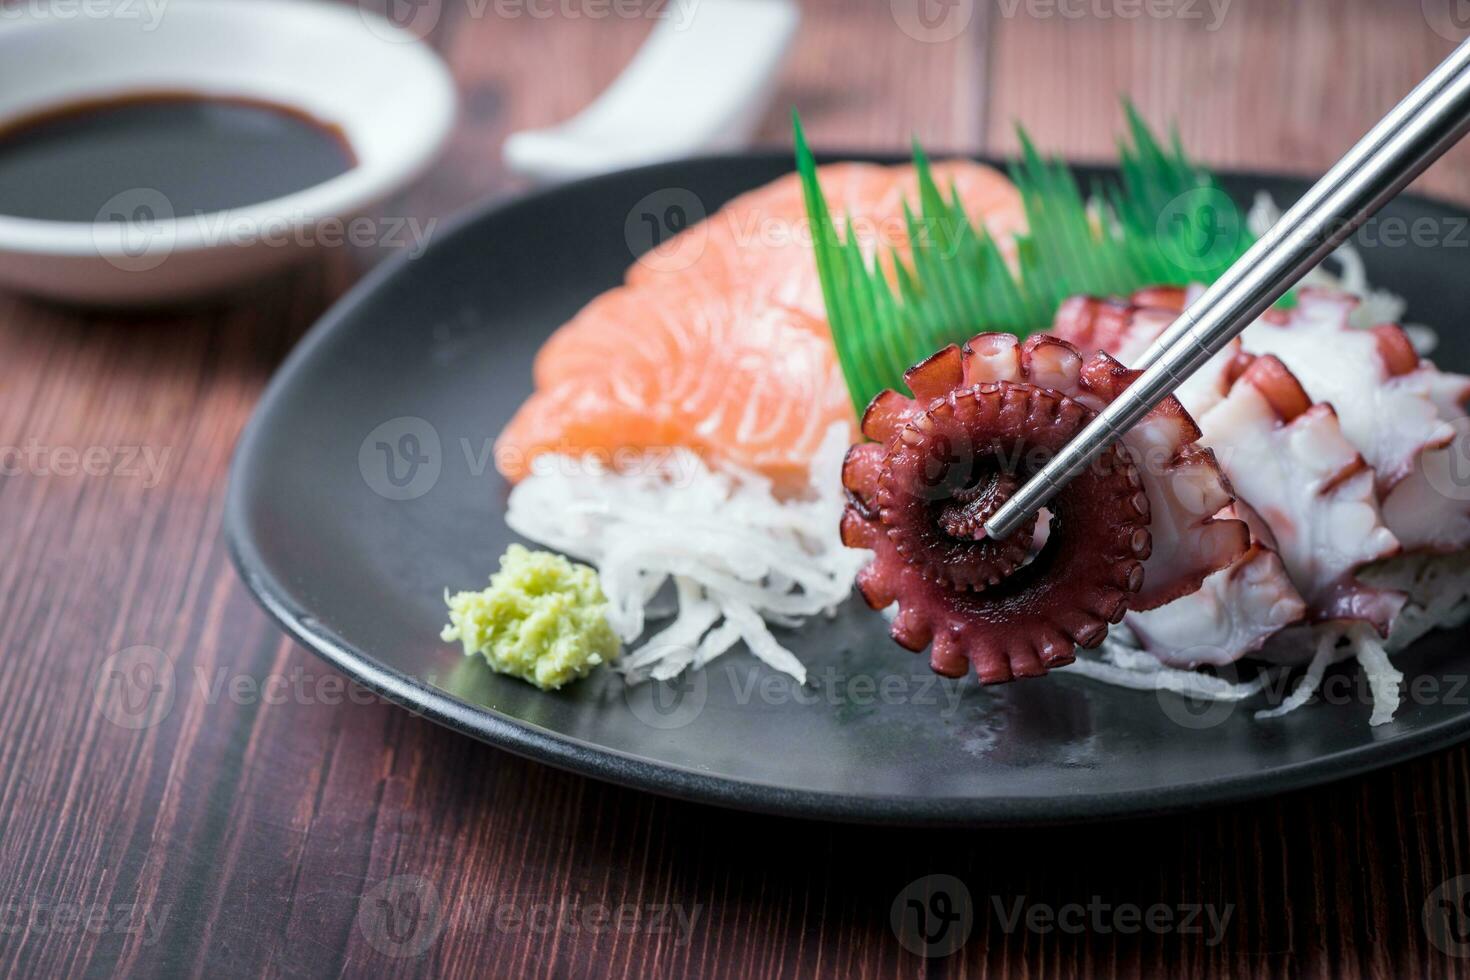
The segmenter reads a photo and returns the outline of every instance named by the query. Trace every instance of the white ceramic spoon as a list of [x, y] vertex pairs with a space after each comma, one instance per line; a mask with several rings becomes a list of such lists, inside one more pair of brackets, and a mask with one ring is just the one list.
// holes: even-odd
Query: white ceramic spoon
[[671, 0], [662, 20], [628, 66], [597, 100], [570, 120], [554, 127], [513, 133], [504, 144], [504, 160], [513, 171], [540, 181], [565, 180], [702, 152], [736, 148], [746, 143], [773, 95], [778, 74], [799, 24], [799, 13], [791, 0]]

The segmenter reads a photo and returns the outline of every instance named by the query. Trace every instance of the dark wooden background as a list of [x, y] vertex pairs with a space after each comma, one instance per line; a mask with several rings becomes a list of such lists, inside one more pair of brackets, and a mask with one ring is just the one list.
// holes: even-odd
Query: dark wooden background
[[[375, 255], [339, 250], [271, 285], [191, 313], [126, 318], [85, 315], [0, 296], [0, 445], [104, 450], [119, 467], [129, 447], [147, 447], [165, 463], [161, 478], [23, 473], [0, 479], [0, 969], [22, 975], [88, 974], [579, 976], [1119, 976], [1190, 975], [1440, 977], [1468, 972], [1431, 943], [1421, 919], [1434, 888], [1470, 869], [1470, 748], [1450, 751], [1365, 778], [1264, 802], [1145, 822], [1056, 829], [930, 832], [831, 826], [744, 815], [646, 796], [527, 763], [382, 704], [339, 703], [333, 673], [275, 629], [234, 576], [219, 534], [229, 453], [264, 383], [299, 336]], [[949, 41], [916, 40], [898, 27], [922, 0], [811, 3], [765, 139], [786, 142], [785, 107], [798, 104], [817, 144], [896, 148], [916, 134], [932, 147], [1003, 153], [1014, 150], [1011, 122], [1023, 119], [1043, 147], [1079, 158], [1109, 157], [1118, 127], [1117, 94], [1129, 93], [1152, 120], [1177, 120], [1190, 150], [1209, 163], [1318, 172], [1451, 48], [1453, 0], [1274, 2], [1233, 0], [1217, 23], [1208, 3], [1180, 0], [1174, 15], [1124, 19], [1131, 0], [954, 0], [949, 16], [969, 19]], [[427, 217], [517, 186], [498, 161], [505, 133], [570, 115], [609, 81], [649, 29], [648, 20], [550, 15], [496, 16], [494, 5], [445, 0], [432, 38], [450, 60], [464, 97], [463, 122], [445, 159], [387, 214]], [[1208, 904], [1233, 914], [1220, 943], [1186, 932], [1006, 931], [993, 904]], [[959, 954], [929, 961], [904, 950], [890, 926], [890, 907], [903, 887], [929, 873], [960, 877], [975, 900], [975, 929]], [[182, 680], [170, 712], [156, 725], [136, 731], [110, 722], [93, 697], [110, 656], [139, 644], [166, 651]], [[198, 678], [299, 679], [306, 696], [208, 695]], [[686, 937], [625, 911], [621, 929], [595, 917], [623, 905], [672, 908], [697, 917]], [[1458, 151], [1423, 181], [1439, 193], [1470, 200], [1470, 154]], [[548, 928], [549, 908], [567, 907], [573, 926]]]

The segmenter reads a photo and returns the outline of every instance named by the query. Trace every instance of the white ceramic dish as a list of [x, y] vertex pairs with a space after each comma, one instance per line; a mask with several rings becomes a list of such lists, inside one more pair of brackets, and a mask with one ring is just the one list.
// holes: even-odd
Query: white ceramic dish
[[186, 300], [259, 277], [301, 258], [307, 249], [341, 241], [334, 233], [418, 176], [441, 151], [455, 119], [457, 98], [447, 67], [426, 44], [355, 6], [289, 0], [126, 0], [107, 7], [88, 5], [89, 16], [0, 22], [0, 127], [54, 106], [136, 92], [170, 91], [257, 99], [292, 107], [341, 128], [358, 160], [353, 170], [298, 193], [212, 215], [176, 215], [163, 195], [150, 188], [125, 188], [102, 209], [96, 223], [42, 221], [0, 216], [0, 287], [61, 301], [99, 305], [132, 306]]

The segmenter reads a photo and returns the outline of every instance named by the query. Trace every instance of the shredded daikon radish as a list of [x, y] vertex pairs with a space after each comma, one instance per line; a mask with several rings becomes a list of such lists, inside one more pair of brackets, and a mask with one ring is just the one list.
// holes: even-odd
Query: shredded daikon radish
[[[1407, 305], [1403, 298], [1389, 291], [1373, 288], [1368, 281], [1365, 264], [1356, 246], [1350, 241], [1338, 247], [1328, 259], [1339, 270], [1336, 274], [1320, 264], [1301, 280], [1304, 285], [1317, 285], [1344, 291], [1359, 298], [1361, 304], [1353, 312], [1350, 322], [1355, 326], [1364, 327], [1399, 322]], [[1258, 192], [1247, 215], [1247, 228], [1258, 238], [1264, 236], [1281, 216], [1282, 212], [1268, 193]], [[1425, 355], [1434, 345], [1435, 336], [1431, 330], [1422, 326], [1405, 326], [1420, 354]]]
[[1259, 720], [1281, 717], [1288, 714], [1307, 703], [1320, 686], [1323, 676], [1333, 660], [1334, 651], [1337, 645], [1338, 637], [1331, 633], [1325, 633], [1319, 637], [1313, 657], [1303, 677], [1282, 704], [1273, 708], [1260, 710], [1254, 716]]
[[[1401, 672], [1392, 666], [1388, 656], [1399, 652], [1434, 628], [1454, 628], [1470, 620], [1470, 553], [1441, 556], [1419, 554], [1396, 559], [1364, 570], [1361, 577], [1379, 586], [1407, 591], [1409, 598], [1385, 642], [1368, 624], [1339, 622], [1293, 629], [1289, 643], [1314, 649], [1314, 654], [1299, 684], [1276, 706], [1255, 712], [1259, 721], [1283, 717], [1309, 702], [1319, 688], [1328, 666], [1350, 657], [1357, 660], [1364, 672], [1372, 700], [1371, 726], [1392, 722], [1400, 700]], [[1239, 701], [1265, 691], [1286, 668], [1266, 668], [1250, 682], [1235, 683], [1216, 676], [1160, 665], [1150, 654], [1138, 649], [1126, 627], [1113, 628], [1097, 655], [1082, 654], [1067, 670], [1097, 681], [1135, 690], [1168, 690], [1205, 700]]]
[[770, 631], [769, 626], [795, 627], [813, 615], [829, 613], [849, 595], [856, 574], [870, 554], [842, 546], [838, 529], [845, 498], [839, 473], [851, 434], [841, 424], [832, 426], [813, 461], [808, 490], [796, 499], [777, 498], [769, 481], [753, 473], [710, 469], [693, 452], [677, 451], [669, 458], [611, 473], [570, 457], [547, 457], [511, 493], [506, 521], [518, 534], [596, 565], [609, 603], [609, 620], [626, 643], [644, 634], [650, 603], [672, 578], [679, 607], [673, 621], [622, 658], [619, 667], [630, 682], [673, 677], [685, 669], [701, 667], [740, 641], [770, 667], [805, 682], [805, 667]]
[[1358, 625], [1352, 631], [1350, 636], [1353, 646], [1353, 652], [1368, 679], [1373, 701], [1373, 710], [1369, 722], [1372, 727], [1392, 722], [1400, 700], [1400, 691], [1403, 675], [1390, 663], [1386, 649], [1375, 632], [1368, 625]]
[[1163, 665], [1151, 655], [1128, 645], [1126, 632], [1116, 628], [1095, 656], [1079, 650], [1077, 661], [1061, 670], [1104, 683], [1135, 690], [1166, 691], [1202, 700], [1235, 702], [1247, 699], [1261, 692], [1274, 675], [1273, 671], [1263, 669], [1254, 679], [1239, 683], [1215, 675]]

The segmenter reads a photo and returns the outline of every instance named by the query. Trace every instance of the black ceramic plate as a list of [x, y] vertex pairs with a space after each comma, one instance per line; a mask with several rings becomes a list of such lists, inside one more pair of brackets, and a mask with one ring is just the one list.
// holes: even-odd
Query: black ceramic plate
[[[1262, 795], [1342, 777], [1446, 746], [1470, 733], [1470, 694], [1454, 686], [1470, 672], [1465, 634], [1434, 634], [1400, 660], [1407, 677], [1449, 678], [1404, 703], [1392, 725], [1369, 728], [1367, 697], [1345, 672], [1331, 704], [1315, 703], [1280, 721], [1256, 722], [1248, 708], [1192, 706], [1173, 695], [1120, 690], [1064, 674], [994, 689], [934, 679], [919, 658], [893, 646], [880, 617], [853, 601], [835, 618], [784, 636], [812, 670], [812, 685], [798, 689], [738, 648], [679, 686], [626, 688], [610, 671], [553, 694], [498, 676], [439, 639], [445, 588], [479, 587], [513, 536], [502, 519], [507, 488], [490, 463], [489, 443], [531, 387], [531, 358], [549, 333], [592, 297], [620, 280], [642, 238], [645, 215], [666, 221], [669, 205], [708, 210], [791, 169], [789, 153], [771, 153], [677, 162], [588, 180], [484, 208], [439, 237], [424, 255], [383, 267], [333, 309], [292, 354], [267, 391], [236, 453], [226, 528], [240, 573], [265, 607], [296, 638], [369, 687], [431, 719], [523, 755], [595, 777], [694, 800], [810, 817], [906, 823], [1057, 821], [1144, 813]], [[1443, 367], [1470, 368], [1470, 339], [1462, 335], [1466, 219], [1461, 211], [1407, 197], [1390, 206], [1364, 253], [1374, 282], [1410, 297], [1409, 319], [1441, 328]], [[1301, 180], [1238, 175], [1224, 183], [1243, 202], [1260, 189], [1286, 204], [1305, 190]]]

